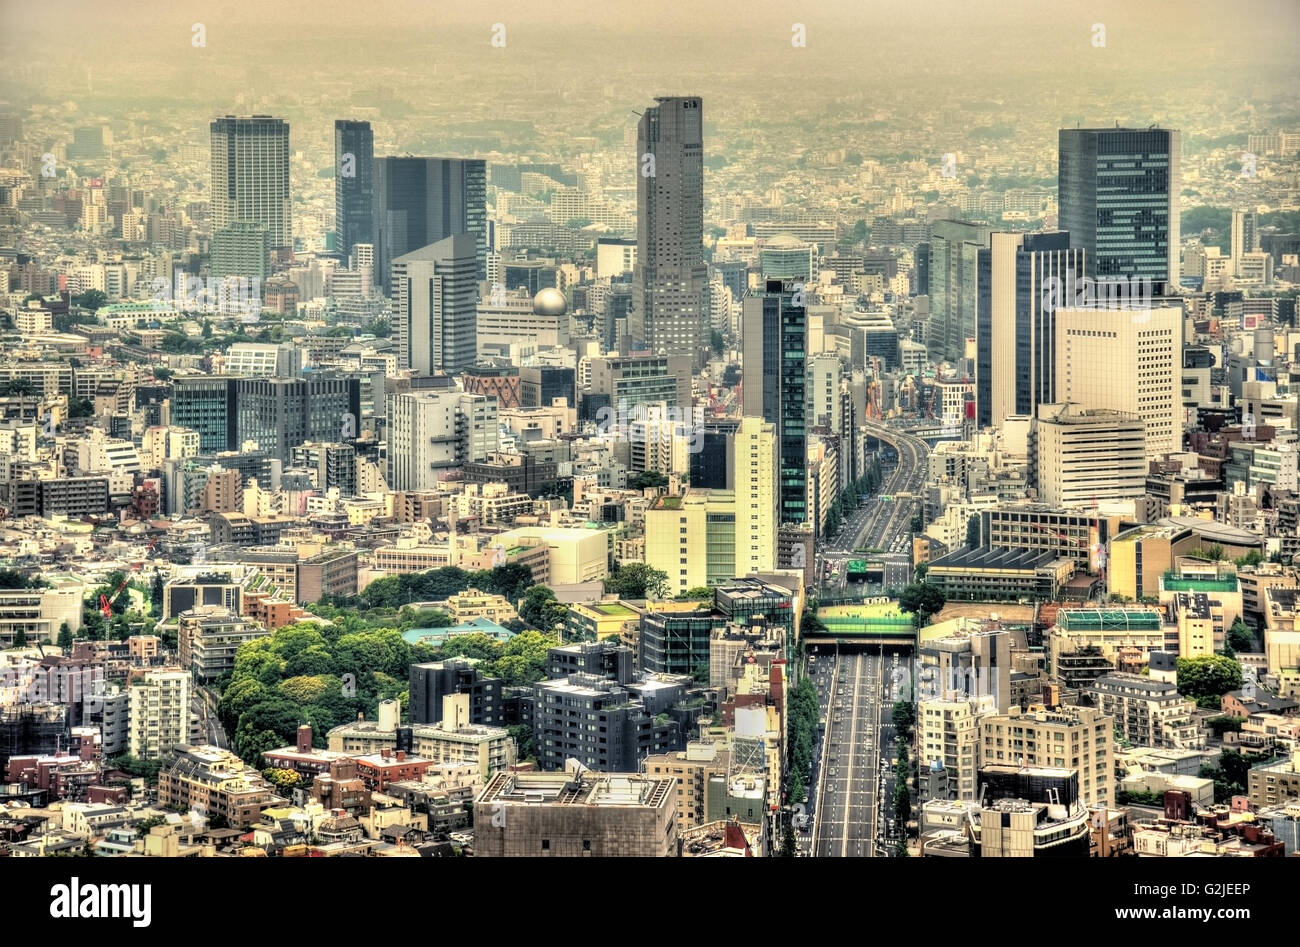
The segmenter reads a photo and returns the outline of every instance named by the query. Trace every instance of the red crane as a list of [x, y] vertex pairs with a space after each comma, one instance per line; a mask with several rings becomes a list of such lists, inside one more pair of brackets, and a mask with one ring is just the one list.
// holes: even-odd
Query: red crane
[[126, 588], [134, 574], [140, 570], [150, 553], [161, 537], [157, 536], [149, 544], [144, 555], [140, 561], [134, 564], [133, 568], [129, 571], [111, 598], [101, 593], [99, 607], [105, 618], [112, 618], [112, 606]]

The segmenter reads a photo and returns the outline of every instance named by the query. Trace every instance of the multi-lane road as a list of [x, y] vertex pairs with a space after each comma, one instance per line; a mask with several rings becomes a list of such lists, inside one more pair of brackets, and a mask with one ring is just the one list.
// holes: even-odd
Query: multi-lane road
[[[875, 857], [892, 853], [892, 840], [905, 830], [893, 823], [894, 761], [898, 752], [890, 712], [901, 682], [910, 681], [914, 670], [912, 657], [878, 650], [874, 652], [828, 653], [810, 656], [809, 669], [818, 690], [820, 712], [825, 728], [817, 745], [809, 810], [812, 820], [811, 855], [825, 857]], [[881, 500], [877, 495], [864, 502], [842, 525], [839, 535], [821, 550], [824, 560], [838, 564], [838, 588], [844, 584], [846, 562], [859, 547], [880, 549], [885, 568], [883, 588], [902, 588], [911, 578], [910, 529], [916, 506], [909, 498], [921, 496], [927, 473], [928, 449], [922, 440], [880, 425], [867, 424], [868, 432], [895, 446], [897, 461], [886, 466], [881, 495], [904, 499]]]
[[843, 522], [837, 535], [820, 550], [824, 561], [831, 562], [838, 575], [834, 585], [842, 589], [846, 583], [846, 563], [856, 549], [866, 548], [884, 550], [872, 556], [883, 561], [885, 574], [879, 590], [904, 587], [911, 579], [911, 552], [909, 545], [911, 521], [917, 507], [912, 498], [920, 498], [926, 480], [929, 450], [924, 441], [883, 425], [868, 423], [863, 427], [869, 434], [895, 447], [897, 460], [884, 466], [884, 481], [879, 492], [865, 501]]
[[900, 829], [893, 824], [894, 761], [898, 752], [890, 713], [900, 680], [911, 679], [912, 658], [877, 652], [814, 656], [809, 666], [818, 690], [820, 711], [827, 723], [814, 775], [812, 855], [823, 857], [873, 857], [889, 854], [892, 840]]

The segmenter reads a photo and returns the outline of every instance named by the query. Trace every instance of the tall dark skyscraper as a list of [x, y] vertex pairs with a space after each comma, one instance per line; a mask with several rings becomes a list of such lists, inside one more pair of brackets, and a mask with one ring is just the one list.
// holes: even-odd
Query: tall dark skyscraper
[[1008, 415], [1034, 415], [1038, 405], [1056, 403], [1055, 378], [1056, 333], [1050, 280], [1056, 278], [1064, 286], [1074, 287], [1084, 272], [1086, 251], [1070, 247], [1070, 235], [1064, 232], [1027, 233], [999, 232], [991, 234], [991, 247], [979, 249], [976, 379], [976, 419], [979, 426], [1000, 426]]
[[978, 251], [988, 247], [991, 228], [983, 224], [954, 220], [938, 220], [933, 224], [929, 258], [930, 317], [928, 331], [928, 348], [932, 359], [955, 361], [964, 357], [966, 339], [976, 337], [976, 314], [978, 302]]
[[1176, 202], [1180, 191], [1180, 131], [1154, 128], [1114, 128], [1059, 130], [1058, 204], [1060, 229], [1069, 232], [1072, 245], [1086, 250], [1087, 275], [1099, 280], [1141, 278], [1176, 286], [1179, 278], [1180, 220]]
[[745, 417], [760, 417], [776, 426], [779, 448], [779, 515], [781, 523], [802, 523], [808, 520], [807, 500], [806, 373], [807, 347], [807, 313], [805, 305], [795, 305], [795, 281], [767, 280], [765, 292], [751, 292], [743, 302], [743, 412]]
[[354, 246], [359, 243], [373, 243], [374, 163], [373, 134], [369, 121], [335, 120], [335, 195], [336, 231], [339, 243], [338, 247], [346, 261]]
[[638, 204], [637, 246], [632, 307], [628, 328], [634, 346], [642, 346], [656, 354], [688, 355], [697, 362], [708, 345], [707, 268], [703, 256], [703, 173], [702, 100], [697, 97], [662, 97], [642, 115], [638, 126], [636, 164]]
[[215, 120], [210, 125], [211, 155], [211, 216], [214, 235], [237, 224], [249, 224], [267, 228], [270, 249], [292, 248], [292, 220], [289, 171], [290, 148], [288, 122], [262, 114], [249, 117], [226, 116]]
[[395, 259], [458, 234], [473, 233], [476, 239], [476, 280], [486, 280], [488, 237], [486, 214], [486, 162], [480, 159], [456, 159], [417, 157], [380, 157], [374, 164], [374, 236], [377, 272], [382, 274], [386, 292], [391, 292], [391, 266]]

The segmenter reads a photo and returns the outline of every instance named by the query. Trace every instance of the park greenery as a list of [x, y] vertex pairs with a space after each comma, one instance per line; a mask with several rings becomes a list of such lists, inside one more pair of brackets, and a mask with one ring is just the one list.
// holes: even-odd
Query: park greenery
[[252, 765], [260, 766], [263, 752], [293, 743], [298, 725], [312, 725], [314, 746], [325, 746], [328, 729], [356, 719], [359, 713], [373, 720], [380, 700], [398, 699], [407, 718], [409, 665], [455, 657], [476, 658], [485, 675], [499, 677], [506, 686], [527, 686], [543, 678], [548, 649], [560, 643], [557, 637], [529, 630], [502, 642], [482, 632], [451, 637], [441, 647], [406, 641], [401, 632], [412, 627], [432, 627], [442, 613], [407, 609], [396, 623], [392, 617], [365, 618], [353, 613], [323, 626], [304, 622], [282, 627], [270, 636], [242, 644], [235, 657], [235, 668], [222, 678], [218, 718], [232, 736], [234, 752]]

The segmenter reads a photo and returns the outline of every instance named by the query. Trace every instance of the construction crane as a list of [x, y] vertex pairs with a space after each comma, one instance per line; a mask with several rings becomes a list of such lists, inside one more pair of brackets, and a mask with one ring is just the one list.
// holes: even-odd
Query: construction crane
[[112, 618], [112, 607], [116, 601], [125, 590], [134, 574], [140, 570], [153, 548], [162, 536], [157, 536], [150, 542], [141, 560], [133, 565], [111, 598], [101, 593], [99, 605], [101, 611], [106, 619]]

